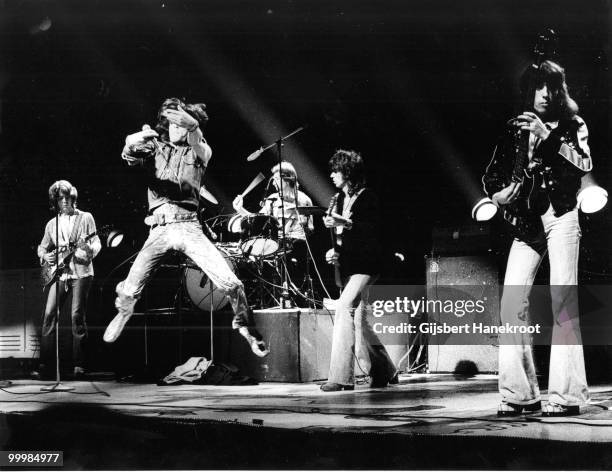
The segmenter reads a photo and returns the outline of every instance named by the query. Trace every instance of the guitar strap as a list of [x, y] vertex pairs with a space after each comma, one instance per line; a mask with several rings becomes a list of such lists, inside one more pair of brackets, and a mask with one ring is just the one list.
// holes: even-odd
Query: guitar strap
[[80, 228], [80, 223], [82, 218], [82, 214], [80, 211], [76, 210], [77, 211], [77, 215], [69, 238], [69, 242], [71, 245], [75, 243], [76, 243]]
[[353, 197], [351, 197], [346, 209], [345, 210], [342, 215], [343, 216], [350, 219], [352, 215], [352, 208], [355, 202], [362, 192], [363, 192], [364, 188], [362, 188], [354, 194]]
[[[336, 203], [336, 213], [340, 214], [344, 217], [350, 219], [352, 215], [352, 208], [355, 202], [364, 189], [362, 188], [351, 197], [349, 199], [348, 205], [344, 209], [344, 202], [346, 194], [343, 191], [339, 192], [339, 196]], [[338, 245], [342, 245], [342, 239], [343, 227], [338, 227], [335, 231], [338, 237]]]
[[343, 206], [344, 201], [345, 193], [341, 191], [336, 194], [336, 203], [335, 208], [332, 208], [332, 211], [335, 211], [336, 213], [341, 214]]

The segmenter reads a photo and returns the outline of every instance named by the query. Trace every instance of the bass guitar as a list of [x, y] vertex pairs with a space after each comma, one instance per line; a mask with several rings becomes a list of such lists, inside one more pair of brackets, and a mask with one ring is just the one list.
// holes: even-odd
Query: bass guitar
[[43, 262], [41, 268], [41, 282], [44, 290], [60, 276], [63, 271], [70, 262], [76, 250], [84, 244], [90, 241], [93, 237], [97, 235], [97, 232], [93, 232], [76, 243], [72, 243], [67, 246], [60, 248], [58, 258], [58, 263], [51, 264], [46, 261]]

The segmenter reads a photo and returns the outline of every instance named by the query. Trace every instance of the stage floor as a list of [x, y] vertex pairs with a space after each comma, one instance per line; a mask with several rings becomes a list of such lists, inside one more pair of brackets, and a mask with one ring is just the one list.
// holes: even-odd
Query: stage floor
[[[164, 430], [160, 425], [191, 428], [204, 425], [209, 433], [217, 426], [232, 438], [231, 426], [242, 427], [236, 437], [249, 438], [268, 429], [281, 437], [283, 431], [327, 435], [357, 434], [376, 439], [368, 444], [382, 442], [387, 435], [395, 443], [417, 438], [427, 454], [435, 454], [428, 462], [416, 462], [420, 466], [449, 467], [449, 463], [436, 459], [435, 445], [460, 440], [464, 452], [469, 448], [475, 453], [473, 467], [507, 467], [508, 454], [487, 456], [506, 442], [515, 448], [524, 441], [536, 440], [541, 448], [543, 441], [557, 444], [554, 448], [567, 452], [571, 446], [604, 446], [609, 449], [612, 442], [612, 385], [592, 386], [592, 400], [579, 417], [551, 418], [531, 415], [510, 419], [496, 418], [497, 398], [497, 376], [486, 375], [464, 378], [440, 374], [401, 375], [399, 384], [382, 389], [372, 389], [360, 384], [353, 392], [322, 393], [318, 383], [299, 384], [265, 383], [254, 386], [158, 386], [151, 384], [133, 384], [110, 381], [64, 382], [76, 389], [71, 392], [43, 393], [39, 388], [52, 382], [17, 380], [0, 391], [0, 410], [3, 419], [1, 445], [3, 450], [27, 439], [11, 430], [12, 425], [20, 431], [20, 420], [37, 419], [61, 418], [77, 430], [93, 418], [116, 429], [132, 420], [140, 425], [136, 430]], [[555, 459], [562, 460], [563, 454], [557, 454], [546, 462], [527, 462], [529, 467], [596, 468], [610, 466], [609, 456], [583, 457], [582, 462], [556, 464]], [[411, 468], [412, 463], [377, 462], [375, 456], [367, 455], [373, 459], [367, 466]], [[334, 450], [321, 453], [329, 460], [322, 463], [328, 468], [348, 466], [346, 462], [334, 462]], [[292, 467], [317, 467], [320, 463], [318, 457], [314, 462], [283, 464]], [[291, 444], [298, 447], [301, 436], [291, 435]], [[458, 459], [460, 467], [470, 466], [468, 458]], [[257, 462], [244, 467], [258, 467], [263, 465]]]

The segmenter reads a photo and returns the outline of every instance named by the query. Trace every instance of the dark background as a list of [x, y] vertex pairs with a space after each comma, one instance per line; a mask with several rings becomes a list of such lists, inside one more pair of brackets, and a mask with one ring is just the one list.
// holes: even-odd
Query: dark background
[[[208, 104], [210, 121], [205, 134], [214, 151], [205, 183], [227, 207], [206, 209], [209, 216], [231, 210], [227, 205], [260, 169], [266, 171], [275, 163], [271, 151], [252, 164], [244, 160], [252, 151], [303, 124], [308, 127], [285, 148], [285, 158], [296, 163], [304, 189], [316, 203], [326, 206], [331, 193], [326, 163], [336, 148], [355, 148], [365, 156], [372, 185], [382, 198], [384, 244], [389, 254], [403, 253], [406, 261], [388, 263], [392, 280], [424, 280], [423, 255], [444, 251], [446, 237], [455, 231], [454, 252], [494, 251], [503, 260], [507, 241], [489, 238], [482, 244], [467, 238], [471, 204], [468, 188], [475, 189], [505, 121], [515, 112], [515, 83], [529, 60], [538, 32], [550, 26], [559, 34], [558, 60], [566, 67], [570, 89], [588, 126], [596, 176], [601, 184], [611, 189], [609, 156], [610, 8], [607, 1], [576, 2], [562, 1], [282, 1], [5, 1], [0, 1], [0, 269], [35, 267], [35, 247], [50, 216], [46, 192], [51, 182], [64, 177], [79, 188], [81, 209], [92, 212], [99, 226], [112, 223], [126, 230], [128, 244], [121, 257], [103, 253], [97, 261], [102, 273], [142, 245], [145, 237], [146, 189], [142, 175], [119, 159], [124, 137], [147, 123], [153, 125], [161, 100], [172, 95]], [[581, 270], [582, 279], [606, 279], [610, 262], [610, 212], [606, 210], [583, 220], [584, 237]], [[477, 229], [482, 234], [498, 234], [497, 222]], [[253, 211], [262, 191], [258, 189], [246, 203]], [[317, 248], [326, 249], [327, 239], [319, 228]], [[435, 227], [441, 236], [431, 239]]]

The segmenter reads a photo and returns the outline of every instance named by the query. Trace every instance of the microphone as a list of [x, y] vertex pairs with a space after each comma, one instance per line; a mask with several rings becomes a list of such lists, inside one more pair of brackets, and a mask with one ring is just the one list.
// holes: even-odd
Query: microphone
[[247, 161], [250, 162], [256, 160], [263, 152], [263, 147], [260, 147], [259, 149], [252, 153], [247, 157]]
[[[147, 138], [148, 139], [150, 139], [153, 143], [157, 150], [157, 151], [161, 151], [160, 145], [155, 137]], [[142, 131], [147, 131], [152, 129], [149, 124], [144, 124], [142, 127]]]
[[203, 221], [204, 225], [207, 231], [213, 240], [213, 241], [217, 241], [218, 240], [218, 236], [216, 232], [213, 231], [206, 221]]

